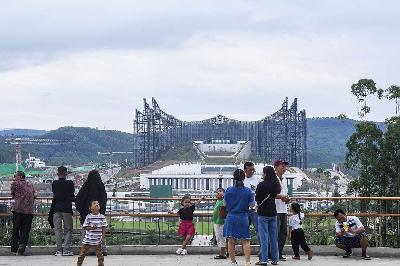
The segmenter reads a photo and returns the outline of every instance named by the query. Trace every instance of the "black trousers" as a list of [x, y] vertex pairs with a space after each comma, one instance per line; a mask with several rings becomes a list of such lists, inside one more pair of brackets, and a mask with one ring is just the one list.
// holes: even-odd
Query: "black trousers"
[[277, 219], [278, 237], [278, 242], [279, 256], [282, 257], [282, 254], [284, 246], [286, 241], [287, 235], [287, 214], [285, 213], [278, 213], [277, 215]]
[[31, 228], [33, 218], [33, 214], [25, 214], [14, 212], [13, 213], [13, 230], [11, 242], [11, 252], [17, 252], [19, 246], [22, 245], [23, 251], [24, 253], [29, 237], [29, 235]]
[[299, 246], [301, 246], [301, 247], [306, 253], [310, 251], [310, 249], [306, 242], [306, 241], [303, 229], [299, 228], [299, 229], [292, 230], [291, 235], [291, 241], [292, 247], [294, 254], [294, 256], [298, 257], [299, 255]]

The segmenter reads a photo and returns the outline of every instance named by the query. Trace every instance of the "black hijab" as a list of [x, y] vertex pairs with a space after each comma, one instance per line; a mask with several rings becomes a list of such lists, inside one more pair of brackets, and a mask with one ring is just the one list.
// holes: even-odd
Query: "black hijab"
[[105, 214], [107, 198], [107, 196], [104, 185], [101, 179], [100, 173], [96, 170], [89, 171], [88, 177], [82, 186], [77, 195], [75, 199], [75, 203], [76, 209], [80, 212], [81, 223], [83, 223], [86, 217], [89, 212], [89, 207], [90, 203], [94, 200], [98, 201], [100, 205], [100, 213]]

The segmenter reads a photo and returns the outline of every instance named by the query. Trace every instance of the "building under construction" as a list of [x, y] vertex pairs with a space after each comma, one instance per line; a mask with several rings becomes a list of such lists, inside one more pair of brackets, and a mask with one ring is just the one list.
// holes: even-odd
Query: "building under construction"
[[134, 122], [133, 126], [134, 130], [134, 160], [136, 167], [141, 167], [149, 164], [159, 159], [162, 153], [171, 148], [175, 147], [195, 141], [203, 141], [207, 143], [218, 141], [228, 141], [231, 143], [235, 143], [239, 141], [251, 141], [251, 153], [254, 158], [258, 158], [267, 163], [280, 159], [289, 161], [292, 166], [296, 166], [305, 169], [307, 166], [307, 158], [306, 139], [307, 135], [306, 122], [306, 114], [305, 110], [298, 111], [297, 102], [296, 97], [289, 108], [287, 97], [284, 101], [281, 108], [274, 113], [258, 121], [240, 121], [228, 118], [222, 115], [219, 115], [206, 120], [189, 122], [180, 120], [162, 110], [159, 106], [156, 100], [152, 97], [151, 106], [144, 98], [144, 106], [143, 111], [136, 110]]

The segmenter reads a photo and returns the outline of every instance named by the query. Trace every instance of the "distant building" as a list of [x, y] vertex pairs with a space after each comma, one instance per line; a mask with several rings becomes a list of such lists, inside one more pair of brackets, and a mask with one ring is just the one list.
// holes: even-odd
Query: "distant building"
[[[233, 185], [233, 172], [237, 169], [243, 169], [243, 164], [233, 165], [218, 165], [195, 163], [181, 163], [167, 166], [148, 174], [140, 174], [140, 188], [149, 190], [151, 185], [171, 185], [174, 194], [189, 193], [189, 192], [199, 194], [203, 193], [208, 194], [213, 193], [218, 187], [226, 188]], [[289, 178], [293, 179], [294, 189], [301, 185], [302, 181], [302, 174], [296, 172], [292, 173], [288, 173], [284, 175]], [[263, 167], [267, 164], [255, 164], [256, 176], [261, 176]]]
[[43, 161], [39, 158], [31, 156], [30, 152], [29, 154], [29, 157], [25, 160], [25, 164], [27, 168], [44, 168], [46, 166], [44, 161]]

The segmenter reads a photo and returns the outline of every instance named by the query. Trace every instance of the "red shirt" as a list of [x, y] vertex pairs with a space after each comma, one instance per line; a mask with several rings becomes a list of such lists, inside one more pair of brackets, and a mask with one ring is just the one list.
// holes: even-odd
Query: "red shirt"
[[34, 197], [35, 199], [35, 194], [33, 186], [30, 182], [28, 182], [24, 179], [20, 179], [12, 182], [11, 189], [11, 194], [14, 200], [14, 206], [13, 211], [17, 213], [29, 214], [33, 214], [34, 212], [35, 202]]

